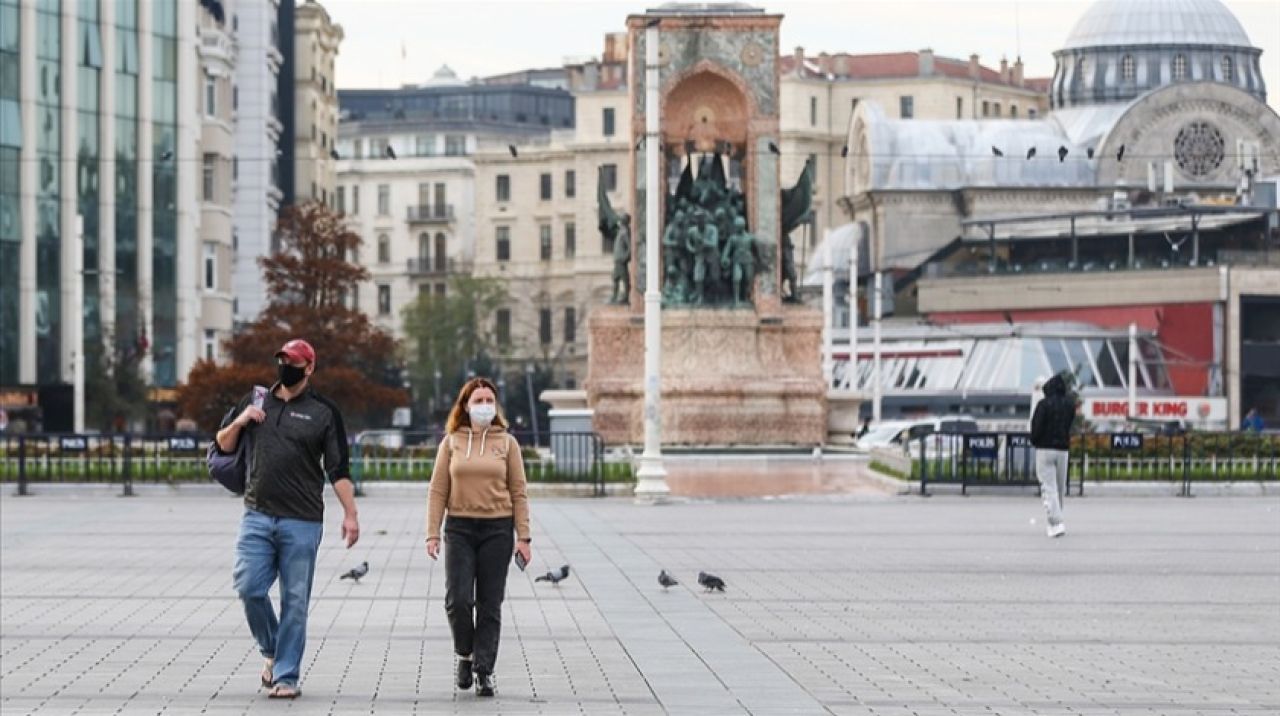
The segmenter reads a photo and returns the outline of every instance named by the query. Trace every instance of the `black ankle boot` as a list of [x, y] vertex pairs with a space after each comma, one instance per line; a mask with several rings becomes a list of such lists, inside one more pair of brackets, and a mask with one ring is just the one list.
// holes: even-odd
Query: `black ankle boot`
[[459, 690], [466, 690], [471, 688], [473, 682], [472, 671], [472, 661], [468, 659], [463, 659], [459, 658], [457, 664], [456, 683]]
[[495, 695], [495, 691], [492, 674], [477, 673], [476, 676], [476, 694], [480, 697], [491, 697]]

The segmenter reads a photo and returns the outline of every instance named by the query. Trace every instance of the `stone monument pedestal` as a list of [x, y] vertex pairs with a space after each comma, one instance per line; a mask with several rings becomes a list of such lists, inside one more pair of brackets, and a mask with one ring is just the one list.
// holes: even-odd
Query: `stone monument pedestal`
[[[664, 309], [662, 319], [662, 442], [664, 446], [746, 446], [821, 445], [827, 437], [827, 393], [818, 359], [822, 326], [822, 313], [811, 308], [789, 305], [763, 316], [754, 309]], [[590, 407], [594, 410], [593, 426], [607, 444], [643, 444], [644, 435], [643, 410], [644, 318], [623, 307], [603, 307], [593, 310], [589, 320], [589, 365], [585, 386]]]

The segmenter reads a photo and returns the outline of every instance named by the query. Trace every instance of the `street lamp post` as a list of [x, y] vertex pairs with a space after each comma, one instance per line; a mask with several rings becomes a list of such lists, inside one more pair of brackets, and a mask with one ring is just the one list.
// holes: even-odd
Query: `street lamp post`
[[653, 20], [645, 30], [645, 248], [646, 270], [644, 306], [644, 449], [637, 474], [637, 485], [634, 492], [637, 502], [653, 504], [663, 501], [669, 494], [661, 452], [661, 299], [659, 289], [659, 192], [662, 188], [659, 173], [659, 21]]
[[527, 391], [531, 425], [533, 433], [533, 442], [536, 447], [539, 443], [539, 424], [534, 393], [533, 380], [534, 368], [532, 363], [526, 363], [525, 367], [526, 387]]

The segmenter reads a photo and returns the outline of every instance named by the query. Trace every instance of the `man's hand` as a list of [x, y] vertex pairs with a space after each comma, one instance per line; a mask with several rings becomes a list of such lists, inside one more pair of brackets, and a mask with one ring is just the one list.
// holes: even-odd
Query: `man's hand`
[[265, 412], [260, 408], [250, 405], [233, 421], [242, 428], [252, 422], [262, 423], [265, 419]]
[[357, 515], [353, 512], [348, 512], [344, 517], [342, 525], [342, 536], [348, 549], [355, 545], [359, 537], [359, 525]]
[[428, 555], [432, 560], [436, 560], [438, 557], [440, 549], [440, 538], [432, 538], [427, 540], [426, 545], [426, 550]]

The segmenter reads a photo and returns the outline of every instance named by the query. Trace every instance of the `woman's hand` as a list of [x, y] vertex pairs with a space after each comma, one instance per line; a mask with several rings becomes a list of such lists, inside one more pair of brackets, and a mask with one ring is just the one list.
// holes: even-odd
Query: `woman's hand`
[[529, 542], [517, 541], [515, 549], [515, 552], [521, 555], [526, 563], [531, 563], [531, 546]]
[[440, 547], [440, 538], [429, 538], [426, 543], [426, 548], [427, 554], [432, 560], [436, 560], [438, 558]]

